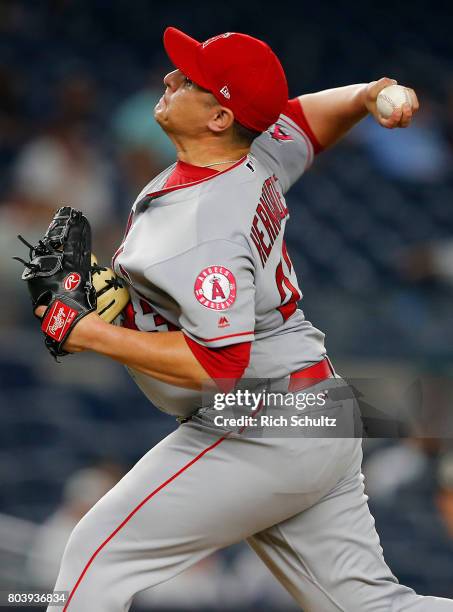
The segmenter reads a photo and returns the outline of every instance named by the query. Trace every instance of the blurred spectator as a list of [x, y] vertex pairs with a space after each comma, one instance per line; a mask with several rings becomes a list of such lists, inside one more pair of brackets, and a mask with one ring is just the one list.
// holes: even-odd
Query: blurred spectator
[[26, 247], [17, 239], [17, 235], [21, 234], [32, 244], [37, 244], [50, 222], [56, 207], [27, 198], [4, 201], [0, 207], [0, 259], [2, 263], [0, 267], [0, 279], [3, 289], [3, 306], [0, 310], [0, 327], [10, 327], [25, 321], [30, 325], [35, 322], [30, 315], [30, 301], [27, 288], [20, 278], [24, 268], [20, 263], [12, 259], [13, 256], [19, 256], [25, 259], [28, 254]]
[[[20, 93], [21, 85], [20, 80], [22, 75], [18, 69], [12, 69], [5, 65], [0, 65], [0, 165], [7, 166], [11, 163], [17, 149], [21, 144], [27, 133], [27, 125], [23, 115], [23, 107]], [[3, 177], [0, 181], [0, 188], [6, 187]]]
[[40, 129], [40, 134], [30, 141], [19, 151], [13, 170], [13, 180], [12, 191], [9, 198], [11, 205], [21, 208], [26, 208], [28, 212], [36, 217], [36, 225], [42, 225], [41, 220], [46, 219], [45, 227], [49, 222], [53, 213], [59, 206], [66, 204], [83, 211], [89, 219], [95, 234], [101, 234], [103, 230], [111, 231], [114, 214], [114, 177], [112, 165], [96, 136], [93, 126], [96, 108], [96, 92], [92, 79], [80, 74], [75, 74], [65, 78], [56, 88], [52, 102], [55, 106], [51, 120]]
[[92, 124], [96, 107], [96, 94], [92, 81], [83, 75], [77, 74], [66, 78], [60, 83], [55, 93], [56, 110], [54, 120], [34, 139], [28, 142], [19, 152], [13, 168], [13, 183], [9, 194], [0, 209], [0, 257], [3, 263], [1, 275], [6, 294], [6, 308], [0, 313], [0, 324], [8, 324], [20, 318], [29, 300], [24, 286], [18, 291], [22, 270], [16, 262], [11, 260], [11, 256], [24, 254], [24, 248], [16, 239], [17, 234], [22, 234], [31, 244], [35, 244], [47, 228], [56, 209], [65, 204], [85, 212], [93, 229], [93, 248], [100, 262], [108, 262], [120, 239], [122, 228], [115, 215], [113, 174], [111, 164], [101, 147], [96, 144]]
[[19, 205], [33, 205], [51, 218], [51, 212], [60, 206], [66, 204], [83, 211], [88, 217], [94, 229], [104, 227], [111, 221], [113, 198], [110, 165], [100, 151], [89, 141], [82, 122], [72, 118], [65, 118], [58, 120], [41, 136], [27, 144], [20, 153], [16, 162], [14, 173], [14, 185], [15, 199]]
[[424, 472], [407, 486], [402, 486], [396, 490], [392, 498], [381, 501], [370, 499], [370, 506], [375, 519], [387, 562], [399, 580], [423, 594], [440, 596], [449, 598], [453, 597], [453, 451], [441, 456], [436, 466], [433, 462], [430, 470]]
[[435, 107], [434, 102], [426, 95], [419, 90], [420, 110], [410, 130], [384, 130], [373, 120], [369, 118], [362, 122], [354, 132], [354, 136], [363, 143], [372, 159], [380, 170], [389, 178], [414, 183], [432, 183], [443, 180], [450, 172], [453, 157], [439, 118], [441, 114]]
[[446, 123], [445, 127], [446, 135], [452, 151], [453, 151], [453, 79], [450, 73], [448, 80], [446, 84], [446, 91], [445, 102]]
[[126, 197], [135, 198], [137, 194], [151, 178], [176, 160], [176, 154], [175, 147], [154, 119], [154, 108], [165, 89], [163, 78], [170, 68], [158, 65], [148, 79], [148, 84], [142, 89], [124, 100], [114, 112], [112, 118], [112, 127], [120, 152], [120, 159], [124, 172], [129, 192]]
[[55, 97], [56, 97], [57, 110], [63, 123], [82, 123], [87, 127], [94, 123], [96, 117], [97, 97], [97, 91], [93, 79], [89, 76], [79, 72], [76, 72], [64, 78], [57, 85]]
[[[452, 556], [453, 554], [453, 451], [443, 456], [439, 464], [438, 473], [439, 488], [437, 495], [437, 506], [439, 510], [441, 519], [446, 531], [451, 539], [452, 549]], [[453, 579], [453, 556], [452, 558], [452, 581]]]
[[398, 491], [404, 487], [419, 492], [421, 498], [431, 503], [437, 485], [435, 475], [440, 454], [444, 451], [449, 433], [453, 432], [453, 420], [451, 414], [451, 398], [453, 390], [453, 382], [449, 376], [441, 376], [442, 371], [436, 366], [433, 374], [427, 367], [412, 384], [406, 386], [403, 376], [395, 383], [402, 398], [394, 400], [395, 417], [400, 421], [399, 435], [407, 436], [402, 439], [374, 450], [364, 462], [363, 467], [366, 491], [373, 501], [394, 501]]
[[404, 277], [411, 282], [421, 282], [426, 280], [435, 279], [442, 281], [453, 286], [453, 240], [448, 239], [419, 245], [407, 249], [401, 253], [398, 265]]
[[49, 589], [53, 588], [58, 574], [61, 558], [68, 539], [74, 527], [93, 505], [117, 483], [121, 476], [121, 469], [117, 465], [109, 463], [79, 470], [65, 482], [62, 504], [43, 524], [39, 529], [34, 543], [29, 554], [26, 570], [31, 585], [44, 589]]
[[391, 499], [401, 487], [422, 480], [424, 475], [431, 476], [438, 451], [441, 444], [441, 440], [430, 438], [414, 438], [405, 439], [398, 443], [375, 451], [364, 463], [363, 470], [365, 477], [366, 492], [374, 502], [383, 499]]

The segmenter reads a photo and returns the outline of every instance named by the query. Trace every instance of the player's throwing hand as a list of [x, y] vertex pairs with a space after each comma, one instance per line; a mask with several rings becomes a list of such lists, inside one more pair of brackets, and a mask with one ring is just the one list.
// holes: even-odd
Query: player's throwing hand
[[379, 111], [377, 101], [379, 93], [384, 89], [390, 86], [398, 84], [396, 80], [385, 77], [375, 81], [373, 81], [368, 84], [365, 95], [365, 104], [369, 113], [373, 115], [377, 122], [382, 126], [389, 129], [398, 128], [404, 128], [409, 126], [414, 115], [419, 110], [419, 104], [416, 93], [412, 88], [406, 87], [406, 92], [411, 103], [406, 102], [401, 106], [397, 104], [391, 115], [386, 118]]

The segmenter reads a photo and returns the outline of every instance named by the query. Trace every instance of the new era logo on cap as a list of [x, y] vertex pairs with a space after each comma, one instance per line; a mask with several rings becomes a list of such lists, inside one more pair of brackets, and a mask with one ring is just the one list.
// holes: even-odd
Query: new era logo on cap
[[227, 84], [220, 89], [220, 93], [222, 93], [222, 94], [225, 98], [230, 99], [230, 94]]

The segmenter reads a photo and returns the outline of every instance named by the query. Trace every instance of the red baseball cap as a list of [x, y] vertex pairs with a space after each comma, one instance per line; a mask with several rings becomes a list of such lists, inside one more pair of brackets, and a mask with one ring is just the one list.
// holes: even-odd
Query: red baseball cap
[[172, 63], [196, 84], [210, 91], [221, 105], [232, 110], [237, 121], [249, 129], [262, 132], [275, 122], [287, 104], [288, 90], [285, 74], [280, 62], [277, 57], [267, 44], [260, 40], [244, 34], [229, 32], [215, 36], [203, 42], [199, 42], [173, 27], [168, 27], [164, 33], [164, 47]]

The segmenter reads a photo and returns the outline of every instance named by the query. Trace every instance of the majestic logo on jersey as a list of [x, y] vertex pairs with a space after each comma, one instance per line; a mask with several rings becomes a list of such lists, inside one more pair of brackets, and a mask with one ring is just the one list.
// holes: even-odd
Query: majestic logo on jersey
[[293, 137], [285, 131], [282, 127], [282, 126], [277, 123], [275, 125], [268, 130], [268, 133], [273, 140], [282, 141], [292, 141]]
[[228, 318], [225, 316], [220, 316], [218, 322], [218, 327], [220, 328], [224, 328], [230, 326], [230, 324]]
[[217, 265], [213, 265], [202, 270], [197, 276], [194, 287], [194, 293], [197, 300], [204, 306], [210, 309], [221, 310], [225, 310], [232, 306], [236, 298], [236, 281], [234, 276], [230, 270], [222, 266]]
[[64, 280], [64, 289], [67, 291], [71, 291], [77, 288], [81, 281], [81, 275], [76, 272], [71, 272]]
[[284, 199], [277, 186], [277, 178], [273, 175], [264, 181], [260, 198], [251, 226], [250, 236], [259, 254], [263, 269], [270, 254], [273, 245], [281, 231], [281, 223], [289, 214]]
[[227, 84], [220, 89], [220, 92], [225, 98], [230, 99], [230, 94]]
[[203, 49], [210, 44], [216, 41], [224, 38], [228, 38], [230, 36], [234, 34], [235, 33], [229, 32], [222, 34], [212, 37], [208, 39], [204, 42], [202, 43], [202, 47]]

